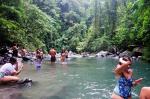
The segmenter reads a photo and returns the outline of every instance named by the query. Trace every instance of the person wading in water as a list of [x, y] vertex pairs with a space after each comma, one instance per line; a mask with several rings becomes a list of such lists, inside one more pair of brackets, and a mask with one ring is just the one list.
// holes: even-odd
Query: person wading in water
[[55, 49], [53, 48], [51, 48], [49, 52], [49, 54], [51, 57], [51, 63], [55, 63], [56, 59], [56, 53], [57, 53]]

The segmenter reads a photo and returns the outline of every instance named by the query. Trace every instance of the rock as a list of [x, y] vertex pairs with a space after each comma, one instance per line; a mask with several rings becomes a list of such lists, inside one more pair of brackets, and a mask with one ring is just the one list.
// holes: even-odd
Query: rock
[[89, 57], [89, 53], [88, 52], [85, 52], [81, 53], [82, 57]]
[[132, 52], [126, 50], [126, 51], [123, 52], [119, 54], [119, 57], [128, 56], [132, 56]]
[[133, 54], [131, 55], [137, 58], [140, 56], [142, 56], [142, 48], [138, 47], [137, 47], [133, 49]]
[[97, 53], [96, 56], [97, 57], [104, 57], [108, 55], [110, 53], [107, 51], [101, 51]]

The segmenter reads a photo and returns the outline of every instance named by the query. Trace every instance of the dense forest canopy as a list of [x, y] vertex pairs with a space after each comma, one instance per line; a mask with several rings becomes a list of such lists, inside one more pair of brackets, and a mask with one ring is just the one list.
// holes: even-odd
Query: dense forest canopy
[[149, 47], [150, 41], [150, 0], [0, 0], [0, 46], [9, 45], [13, 42], [15, 42], [22, 46], [23, 46], [30, 50], [34, 50], [37, 48], [42, 48], [48, 51], [51, 47], [55, 47], [59, 52], [61, 48], [65, 48], [77, 52], [81, 52], [85, 51], [92, 52], [97, 52], [101, 50], [108, 50], [114, 47], [120, 50], [126, 50], [129, 45], [135, 45], [143, 48], [143, 58], [150, 61], [150, 45]]

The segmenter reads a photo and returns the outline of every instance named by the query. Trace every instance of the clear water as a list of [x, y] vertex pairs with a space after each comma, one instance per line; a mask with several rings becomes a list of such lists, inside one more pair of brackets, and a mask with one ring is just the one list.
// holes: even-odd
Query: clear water
[[[31, 78], [34, 82], [32, 86], [30, 87], [23, 87], [19, 88], [15, 86], [11, 87], [6, 87], [0, 88], [0, 99], [110, 99], [111, 94], [116, 83], [112, 70], [117, 63], [117, 60], [110, 59], [106, 58], [80, 58], [78, 59], [73, 59], [69, 61], [68, 60], [68, 64], [63, 64], [57, 63], [54, 65], [51, 64], [47, 61], [43, 62], [43, 64], [40, 70], [36, 71], [36, 70], [33, 64], [29, 62], [28, 63], [24, 63], [24, 69], [21, 73], [20, 77], [23, 78], [27, 77]], [[150, 72], [150, 68], [149, 64], [141, 62], [133, 62], [132, 67], [133, 65], [134, 73], [134, 78], [136, 78], [143, 77], [144, 79], [142, 83], [138, 86], [134, 88], [133, 93], [133, 99], [138, 99], [138, 95], [142, 86], [150, 86], [149, 79]]]

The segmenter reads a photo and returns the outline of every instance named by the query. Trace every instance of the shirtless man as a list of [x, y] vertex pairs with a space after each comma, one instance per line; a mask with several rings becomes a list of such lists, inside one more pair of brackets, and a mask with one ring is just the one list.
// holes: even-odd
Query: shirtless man
[[52, 63], [56, 61], [56, 50], [53, 48], [51, 48], [49, 52], [49, 54], [51, 57], [51, 63]]

